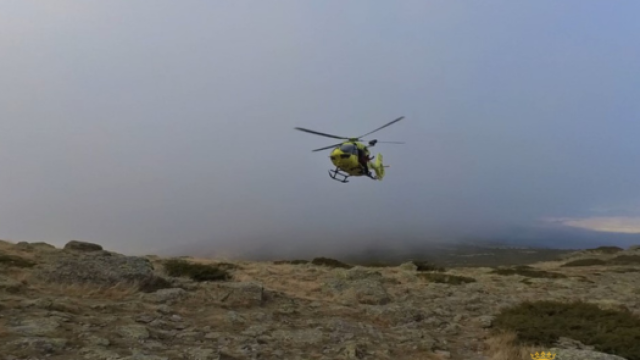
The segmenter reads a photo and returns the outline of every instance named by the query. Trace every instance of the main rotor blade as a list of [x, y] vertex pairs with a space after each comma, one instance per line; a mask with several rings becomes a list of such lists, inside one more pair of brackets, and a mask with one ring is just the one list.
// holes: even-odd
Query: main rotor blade
[[366, 134], [360, 136], [359, 138], [363, 138], [363, 137], [371, 134], [382, 129], [391, 125], [403, 119], [405, 117], [403, 116], [400, 117], [376, 129]]
[[336, 144], [332, 145], [317, 149], [311, 151], [315, 152], [328, 149], [336, 147], [342, 144], [343, 143], [338, 143], [340, 144]]
[[307, 129], [298, 127], [295, 127], [294, 129], [305, 132], [322, 136], [338, 139], [349, 139], [345, 137], [340, 137], [340, 136], [323, 133]]
[[396, 144], [405, 144], [405, 142], [393, 141], [377, 141], [377, 143], [381, 143]]

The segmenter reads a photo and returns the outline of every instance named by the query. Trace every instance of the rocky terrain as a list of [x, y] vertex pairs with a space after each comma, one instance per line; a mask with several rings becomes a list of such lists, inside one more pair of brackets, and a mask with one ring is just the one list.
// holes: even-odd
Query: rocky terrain
[[[100, 245], [73, 241], [61, 249], [42, 243], [0, 243], [0, 360], [71, 359], [102, 360], [143, 360], [324, 359], [328, 360], [353, 359], [408, 360], [431, 359], [531, 359], [531, 352], [554, 352], [557, 359], [625, 359], [596, 349], [598, 344], [584, 343], [568, 336], [560, 336], [551, 347], [524, 346], [518, 343], [516, 332], [496, 331], [497, 318], [502, 310], [526, 301], [551, 300], [566, 301], [581, 300], [604, 309], [628, 311], [628, 319], [640, 315], [640, 250], [606, 248], [569, 254], [563, 260], [540, 262], [529, 266], [440, 268], [416, 261], [388, 267], [349, 266], [329, 259], [292, 262], [255, 262], [125, 256], [104, 250]], [[623, 349], [635, 360], [640, 350], [630, 345]], [[523, 327], [536, 319], [522, 318]], [[578, 260], [577, 266], [563, 266]]]

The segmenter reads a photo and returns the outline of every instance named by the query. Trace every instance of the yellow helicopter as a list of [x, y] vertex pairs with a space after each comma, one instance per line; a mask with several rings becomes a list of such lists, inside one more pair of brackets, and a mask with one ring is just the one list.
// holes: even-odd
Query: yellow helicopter
[[[347, 140], [340, 143], [313, 150], [313, 152], [334, 148], [329, 157], [335, 168], [334, 170], [329, 170], [330, 177], [335, 180], [344, 183], [348, 182], [347, 178], [354, 176], [366, 176], [374, 180], [381, 181], [385, 174], [385, 168], [389, 167], [382, 164], [382, 156], [379, 152], [372, 163], [374, 157], [370, 155], [368, 147], [359, 141], [364, 137], [389, 126], [403, 119], [404, 115], [370, 132], [355, 138], [343, 137], [319, 132], [299, 127], [295, 127], [296, 130], [336, 139]], [[404, 144], [403, 142], [391, 141], [380, 141], [373, 139], [368, 142], [368, 146], [372, 147], [378, 143], [383, 143]], [[370, 173], [369, 168], [374, 170], [375, 176]]]

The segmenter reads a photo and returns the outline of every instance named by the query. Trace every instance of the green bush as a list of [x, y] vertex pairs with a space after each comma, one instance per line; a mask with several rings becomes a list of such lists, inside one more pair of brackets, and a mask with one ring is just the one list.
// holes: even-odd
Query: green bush
[[383, 261], [377, 261], [373, 260], [371, 261], [367, 261], [359, 263], [358, 265], [365, 267], [383, 268], [386, 267], [394, 267], [398, 265], [396, 264]]
[[152, 275], [142, 281], [138, 285], [138, 291], [146, 293], [151, 293], [163, 289], [176, 287], [166, 279], [158, 276]]
[[3, 265], [12, 267], [29, 268], [35, 266], [36, 264], [34, 261], [17, 256], [14, 255], [0, 254], [0, 265]]
[[418, 266], [417, 267], [416, 271], [421, 272], [445, 272], [445, 268], [431, 263], [427, 261], [412, 261], [414, 265]]
[[318, 257], [320, 258], [314, 258], [311, 263], [314, 265], [330, 267], [335, 268], [344, 268], [348, 269], [353, 268], [353, 265], [350, 265], [334, 259], [322, 257]]
[[586, 252], [590, 252], [608, 254], [614, 254], [623, 251], [623, 249], [619, 247], [613, 246], [602, 246], [595, 248], [591, 249], [587, 249]]
[[600, 266], [605, 265], [608, 263], [602, 259], [598, 259], [589, 258], [585, 259], [581, 259], [570, 261], [560, 266], [563, 267], [573, 267], [594, 266]]
[[634, 268], [615, 268], [609, 270], [610, 272], [621, 273], [625, 273], [640, 272], [640, 269]]
[[219, 265], [193, 263], [180, 259], [171, 259], [164, 262], [164, 267], [167, 274], [173, 277], [188, 277], [195, 281], [201, 282], [204, 281], [222, 281], [230, 279], [231, 277], [227, 270], [218, 266]]
[[640, 255], [620, 255], [610, 259], [607, 263], [610, 265], [640, 265]]
[[212, 265], [224, 270], [236, 270], [241, 268], [239, 265], [231, 263], [223, 262], [218, 262], [220, 263], [212, 264]]
[[418, 276], [430, 282], [439, 283], [458, 285], [475, 282], [477, 281], [473, 278], [469, 277], [438, 273], [419, 273]]
[[298, 265], [307, 264], [310, 262], [307, 260], [279, 260], [272, 262], [277, 265], [287, 264]]
[[504, 276], [519, 275], [532, 278], [566, 278], [567, 276], [563, 274], [554, 272], [550, 272], [542, 270], [535, 270], [531, 268], [513, 267], [515, 268], [498, 268], [491, 271], [491, 273]]
[[553, 347], [559, 337], [567, 337], [595, 347], [597, 351], [620, 356], [630, 360], [640, 360], [640, 319], [628, 310], [603, 310], [596, 305], [578, 301], [570, 303], [551, 301], [540, 301], [532, 302], [528, 301], [504, 310], [498, 314], [493, 323], [494, 331], [510, 331], [516, 333], [519, 344], [528, 346]]

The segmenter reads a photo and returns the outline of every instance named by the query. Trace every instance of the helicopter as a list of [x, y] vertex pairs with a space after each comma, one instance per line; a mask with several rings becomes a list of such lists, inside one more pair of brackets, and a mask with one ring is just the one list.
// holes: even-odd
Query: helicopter
[[[375, 158], [375, 163], [370, 161], [374, 159], [370, 154], [368, 147], [372, 147], [379, 143], [404, 144], [404, 142], [390, 141], [379, 141], [375, 139], [368, 141], [368, 146], [361, 142], [362, 138], [402, 120], [404, 115], [376, 129], [358, 137], [343, 137], [324, 133], [299, 127], [293, 129], [321, 136], [343, 140], [343, 142], [313, 150], [315, 152], [333, 148], [329, 157], [336, 169], [329, 170], [329, 177], [342, 183], [347, 183], [349, 177], [355, 177], [366, 176], [373, 180], [382, 181], [385, 174], [385, 168], [389, 167], [382, 164], [382, 156], [379, 152]], [[375, 176], [370, 173], [369, 168], [374, 170]]]

